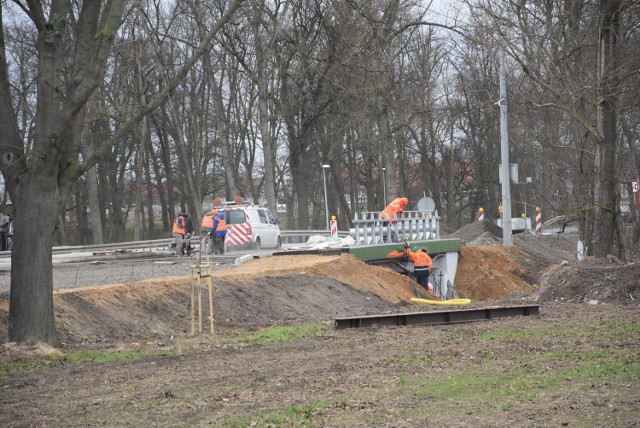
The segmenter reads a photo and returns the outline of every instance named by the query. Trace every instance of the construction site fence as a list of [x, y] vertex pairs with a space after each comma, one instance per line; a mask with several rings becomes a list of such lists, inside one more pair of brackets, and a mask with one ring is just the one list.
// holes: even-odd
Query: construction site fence
[[395, 242], [412, 241], [423, 241], [435, 239], [439, 239], [440, 233], [440, 216], [434, 216], [431, 211], [406, 211], [402, 213], [396, 213], [395, 217], [391, 219], [385, 219], [381, 218], [381, 212], [363, 212], [359, 217], [357, 214], [352, 223], [353, 227], [350, 230], [350, 234], [355, 240], [355, 246], [366, 245], [371, 245]]

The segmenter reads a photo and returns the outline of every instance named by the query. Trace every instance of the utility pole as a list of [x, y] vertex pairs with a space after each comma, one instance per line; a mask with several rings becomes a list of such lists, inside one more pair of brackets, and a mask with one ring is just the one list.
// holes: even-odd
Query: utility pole
[[503, 208], [502, 215], [503, 246], [512, 246], [511, 206], [510, 183], [511, 181], [509, 163], [509, 150], [507, 120], [507, 103], [505, 57], [504, 49], [500, 48], [499, 53], [500, 94], [500, 119], [501, 141], [502, 194], [502, 204]]

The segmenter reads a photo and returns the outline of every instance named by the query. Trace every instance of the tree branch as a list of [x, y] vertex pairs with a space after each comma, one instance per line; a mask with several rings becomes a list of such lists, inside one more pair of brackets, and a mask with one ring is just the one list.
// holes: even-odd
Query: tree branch
[[131, 131], [142, 119], [146, 115], [162, 104], [167, 98], [177, 87], [187, 75], [191, 68], [208, 49], [210, 44], [223, 25], [227, 23], [244, 0], [234, 0], [225, 13], [201, 42], [199, 46], [170, 82], [168, 86], [145, 106], [141, 107], [128, 122], [118, 129], [118, 131], [106, 140], [102, 144], [94, 153], [87, 158], [85, 162], [78, 165], [75, 172], [75, 176], [79, 177], [98, 162], [101, 158], [105, 156], [114, 144], [125, 135]]

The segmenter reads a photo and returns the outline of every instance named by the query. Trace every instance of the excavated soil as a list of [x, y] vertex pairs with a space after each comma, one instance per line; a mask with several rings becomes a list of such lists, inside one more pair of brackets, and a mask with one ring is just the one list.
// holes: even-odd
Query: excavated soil
[[[484, 408], [458, 415], [432, 417], [406, 412], [427, 405], [421, 399], [394, 399], [393, 387], [425, 372], [434, 383], [443, 367], [456, 367], [460, 372], [473, 371], [477, 360], [490, 357], [499, 364], [498, 371], [527, 368], [517, 355], [541, 356], [558, 346], [554, 343], [530, 344], [525, 350], [499, 340], [477, 344], [473, 339], [491, 331], [502, 332], [565, 326], [601, 327], [603, 323], [640, 321], [640, 264], [588, 259], [575, 262], [575, 236], [515, 236], [513, 248], [491, 245], [499, 240], [491, 226], [473, 224], [463, 231], [467, 245], [462, 248], [455, 287], [459, 296], [472, 299], [472, 305], [461, 308], [538, 303], [541, 316], [451, 326], [335, 331], [315, 339], [265, 346], [206, 346], [202, 351], [177, 357], [159, 357], [128, 363], [91, 364], [71, 369], [60, 368], [0, 380], [0, 423], [4, 426], [39, 425], [189, 425], [246, 426], [242, 424], [219, 424], [219, 420], [263, 413], [276, 403], [294, 406], [301, 402], [332, 400], [341, 396], [358, 396], [314, 415], [325, 426], [532, 426], [583, 425], [594, 418], [602, 425], [630, 426], [640, 418], [639, 381], [637, 374], [618, 386], [593, 384], [591, 390], [543, 399], [545, 411], [533, 404], [498, 411]], [[234, 268], [216, 264], [211, 280], [216, 334], [232, 334], [236, 330], [254, 330], [267, 326], [321, 322], [329, 324], [337, 317], [443, 310], [439, 307], [413, 305], [407, 300], [415, 295], [414, 283], [401, 274], [365, 264], [350, 255], [291, 255], [254, 259]], [[54, 291], [54, 304], [59, 335], [68, 348], [130, 347], [133, 341], [155, 350], [191, 333], [192, 283], [186, 264], [183, 275]], [[571, 346], [580, 349], [640, 354], [640, 340], [622, 341], [613, 337], [609, 343], [590, 344], [577, 337]], [[193, 296], [202, 300], [204, 333], [209, 332], [209, 279], [204, 277]], [[28, 356], [30, 348], [18, 349], [5, 344], [0, 353], [0, 363]], [[6, 343], [8, 301], [0, 301], [0, 342]], [[407, 373], [406, 365], [398, 364], [398, 352], [409, 353], [422, 362]]]

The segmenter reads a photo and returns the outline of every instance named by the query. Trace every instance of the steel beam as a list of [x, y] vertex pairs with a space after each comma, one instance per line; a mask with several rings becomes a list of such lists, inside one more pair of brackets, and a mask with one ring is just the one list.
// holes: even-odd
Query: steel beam
[[[349, 252], [357, 257], [361, 260], [366, 262], [370, 260], [379, 260], [388, 258], [388, 254], [393, 251], [403, 251], [404, 247], [402, 242], [395, 243], [350, 247]], [[416, 246], [427, 249], [428, 254], [432, 256], [449, 252], [460, 252], [461, 248], [461, 239], [444, 239], [424, 241], [410, 241], [409, 244], [412, 248]]]
[[412, 313], [389, 315], [376, 315], [359, 317], [339, 318], [335, 319], [335, 329], [337, 330], [349, 328], [395, 326], [418, 325], [433, 325], [471, 322], [510, 317], [535, 315], [539, 315], [539, 306], [535, 305], [525, 305], [527, 306], [497, 307], [474, 309]]

